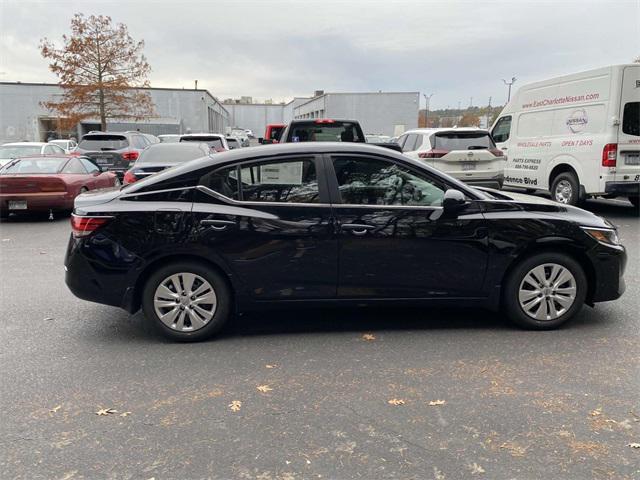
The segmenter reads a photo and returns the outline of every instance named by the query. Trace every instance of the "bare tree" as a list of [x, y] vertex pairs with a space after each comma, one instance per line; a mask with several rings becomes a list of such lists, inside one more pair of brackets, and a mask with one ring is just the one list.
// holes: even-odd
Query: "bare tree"
[[99, 118], [102, 130], [106, 130], [107, 120], [113, 118], [139, 119], [153, 115], [153, 104], [149, 94], [136, 88], [149, 86], [148, 75], [151, 69], [142, 51], [145, 42], [133, 40], [124, 24], [114, 25], [109, 16], [92, 16], [86, 17], [82, 14], [75, 14], [71, 21], [71, 34], [62, 36], [62, 47], [58, 48], [46, 38], [40, 41], [41, 56], [51, 61], [49, 69], [58, 76], [63, 93], [59, 101], [44, 102], [43, 105], [65, 119], [67, 123], [75, 124], [86, 118]]

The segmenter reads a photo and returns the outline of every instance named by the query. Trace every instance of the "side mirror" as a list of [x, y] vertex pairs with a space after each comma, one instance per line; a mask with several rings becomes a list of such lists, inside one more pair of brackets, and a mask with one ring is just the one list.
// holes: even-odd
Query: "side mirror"
[[458, 190], [453, 189], [449, 189], [445, 192], [442, 204], [445, 215], [453, 216], [457, 215], [457, 214], [467, 202], [463, 193]]

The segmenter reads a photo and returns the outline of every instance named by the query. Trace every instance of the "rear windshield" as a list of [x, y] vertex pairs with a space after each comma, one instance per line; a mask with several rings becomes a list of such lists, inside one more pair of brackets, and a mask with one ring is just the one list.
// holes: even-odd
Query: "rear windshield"
[[288, 141], [293, 142], [306, 142], [310, 141], [329, 142], [364, 142], [364, 139], [360, 138], [357, 126], [352, 122], [344, 122], [322, 123], [308, 122], [310, 123], [295, 124], [290, 131]]
[[85, 135], [79, 144], [79, 148], [86, 150], [116, 150], [128, 147], [129, 143], [125, 136], [117, 135]]
[[179, 142], [180, 136], [178, 135], [160, 135], [158, 137], [161, 143], [174, 143]]
[[462, 150], [485, 149], [493, 148], [495, 146], [488, 132], [474, 132], [470, 133], [462, 132], [448, 132], [436, 134], [433, 147], [434, 149], [451, 151], [454, 150]]
[[276, 127], [271, 127], [270, 132], [270, 139], [273, 140], [279, 140], [282, 133], [285, 127], [283, 126], [278, 126]]
[[148, 147], [141, 153], [139, 158], [135, 164], [168, 164], [172, 165], [203, 157], [207, 154], [196, 145], [181, 145], [177, 143], [175, 144], [166, 144], [155, 147]]
[[0, 174], [53, 174], [58, 173], [61, 168], [68, 160], [67, 158], [39, 158], [37, 159], [22, 159], [0, 171]]
[[33, 146], [23, 145], [21, 146], [0, 146], [0, 158], [7, 159], [12, 159], [21, 157], [25, 156], [38, 155], [41, 153], [41, 146]]
[[622, 129], [624, 133], [629, 135], [640, 136], [640, 102], [630, 102], [625, 104], [623, 112], [623, 124]]
[[210, 148], [219, 149], [225, 148], [224, 147], [221, 137], [214, 137], [201, 136], [197, 137], [182, 137], [179, 142], [199, 142], [208, 144]]

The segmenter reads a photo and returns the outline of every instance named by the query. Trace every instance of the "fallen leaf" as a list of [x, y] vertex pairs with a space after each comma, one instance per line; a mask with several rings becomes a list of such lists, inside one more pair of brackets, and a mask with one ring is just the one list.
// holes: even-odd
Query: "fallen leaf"
[[39, 253], [42, 255], [47, 254], [47, 252], [45, 251], [40, 251]]
[[640, 443], [629, 443], [628, 446], [635, 449], [640, 449]]
[[437, 406], [446, 404], [446, 401], [444, 400], [433, 400], [435, 401], [431, 401], [427, 404], [430, 406]]
[[398, 399], [395, 398], [388, 400], [388, 403], [395, 406], [402, 405], [406, 404], [405, 403], [405, 401], [401, 399]]
[[118, 413], [117, 410], [109, 408], [105, 408], [107, 409], [101, 409], [94, 413], [97, 415], [100, 416], [105, 416]]
[[52, 413], [56, 413], [61, 407], [61, 405], [59, 405], [53, 408], [54, 409], [48, 410]]
[[240, 410], [242, 405], [242, 402], [238, 400], [233, 400], [228, 406], [232, 411], [236, 412]]
[[277, 365], [268, 364], [264, 366], [266, 367], [265, 368], [269, 369], [273, 369], [277, 367]]
[[263, 393], [266, 393], [273, 390], [272, 388], [267, 385], [261, 385], [257, 387], [257, 391], [258, 390]]
[[362, 335], [362, 339], [366, 341], [373, 341], [376, 339], [375, 335], [367, 333]]
[[128, 412], [124, 412], [119, 415], [121, 417], [125, 417], [129, 416], [132, 412], [126, 411]]
[[51, 317], [48, 317], [44, 318], [44, 321], [50, 321], [55, 320]]
[[3, 238], [2, 240], [3, 242], [7, 242], [11, 240], [10, 238]]
[[598, 416], [602, 414], [602, 408], [598, 408], [590, 412], [590, 415], [596, 417], [594, 416]]
[[474, 462], [471, 466], [470, 464], [469, 467], [471, 471], [472, 474], [478, 474], [485, 473], [485, 471], [483, 467]]

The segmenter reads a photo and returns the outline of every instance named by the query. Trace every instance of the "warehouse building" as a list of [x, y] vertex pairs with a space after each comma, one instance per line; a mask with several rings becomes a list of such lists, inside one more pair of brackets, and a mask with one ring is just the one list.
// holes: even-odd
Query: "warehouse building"
[[[57, 84], [22, 83], [18, 82], [0, 82], [0, 142], [21, 141], [45, 141], [49, 138], [65, 138], [72, 136], [79, 138], [88, 131], [100, 129], [99, 119], [87, 119], [70, 130], [61, 131], [57, 117], [41, 105], [45, 101], [55, 101], [63, 92]], [[159, 88], [146, 88], [155, 106], [155, 116], [142, 120], [109, 120], [107, 126], [108, 130], [117, 131], [138, 130], [144, 133], [158, 134], [173, 133], [223, 132], [230, 126], [229, 113], [222, 104], [208, 90]]]

